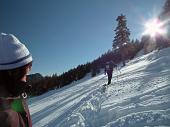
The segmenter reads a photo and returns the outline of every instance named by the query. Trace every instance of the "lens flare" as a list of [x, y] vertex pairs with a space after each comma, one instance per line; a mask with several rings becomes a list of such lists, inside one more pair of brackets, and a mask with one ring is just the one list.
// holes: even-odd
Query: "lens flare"
[[150, 20], [144, 24], [145, 28], [145, 30], [143, 34], [144, 35], [149, 35], [153, 38], [154, 38], [158, 35], [164, 35], [162, 36], [166, 35], [167, 31], [165, 27], [164, 28], [165, 22], [161, 22], [159, 19], [155, 18], [155, 19]]

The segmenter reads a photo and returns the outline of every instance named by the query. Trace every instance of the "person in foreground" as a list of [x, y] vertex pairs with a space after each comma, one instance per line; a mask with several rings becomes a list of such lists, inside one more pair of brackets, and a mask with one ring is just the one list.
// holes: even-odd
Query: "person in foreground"
[[8, 34], [0, 33], [0, 127], [32, 127], [32, 124], [30, 115], [27, 103], [26, 102], [27, 95], [26, 92], [30, 91], [30, 86], [28, 85], [26, 81], [26, 77], [30, 70], [31, 70], [32, 62], [32, 57], [30, 53], [23, 43], [21, 43], [14, 35], [10, 34]]

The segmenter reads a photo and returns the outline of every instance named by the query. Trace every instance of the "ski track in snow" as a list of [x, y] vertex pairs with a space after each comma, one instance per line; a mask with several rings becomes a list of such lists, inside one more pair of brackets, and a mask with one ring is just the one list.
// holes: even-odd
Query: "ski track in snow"
[[159, 52], [155, 51], [149, 54], [138, 57], [128, 62], [126, 66], [121, 69], [120, 72], [115, 70], [113, 74], [112, 84], [104, 91], [102, 86], [107, 82], [107, 78], [104, 74], [100, 74], [97, 76], [90, 79], [88, 75], [86, 78], [72, 84], [63, 88], [51, 91], [40, 96], [29, 99], [29, 106], [32, 117], [33, 123], [33, 127], [170, 127], [170, 59], [169, 55], [170, 51], [170, 47]]

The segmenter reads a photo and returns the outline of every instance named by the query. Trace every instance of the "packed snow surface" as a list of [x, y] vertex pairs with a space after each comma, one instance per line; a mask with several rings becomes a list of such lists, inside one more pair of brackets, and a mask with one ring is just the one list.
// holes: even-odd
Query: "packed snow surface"
[[33, 127], [170, 127], [170, 55], [170, 48], [159, 51], [154, 51], [149, 54], [137, 57], [127, 63], [125, 67], [124, 67], [119, 70], [114, 69], [113, 75], [112, 84], [106, 88], [102, 86], [107, 82], [107, 77], [103, 72], [95, 77], [91, 78], [89, 73], [84, 79], [80, 80], [60, 89], [54, 90], [44, 94], [40, 96], [29, 99], [29, 106], [32, 118], [33, 123]]

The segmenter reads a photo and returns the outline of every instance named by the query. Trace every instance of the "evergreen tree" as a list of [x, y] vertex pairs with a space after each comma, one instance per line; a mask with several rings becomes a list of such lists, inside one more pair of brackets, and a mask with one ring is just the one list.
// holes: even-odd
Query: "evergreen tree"
[[166, 0], [165, 4], [164, 4], [162, 13], [160, 14], [160, 18], [163, 19], [168, 19], [170, 16], [170, 0]]
[[118, 25], [115, 30], [114, 29], [116, 35], [115, 36], [113, 41], [113, 45], [112, 46], [114, 51], [119, 52], [119, 53], [121, 57], [121, 61], [123, 62], [123, 66], [125, 66], [125, 62], [127, 55], [128, 57], [128, 53], [127, 46], [129, 45], [130, 41], [129, 37], [130, 33], [130, 30], [127, 28], [126, 23], [127, 22], [126, 17], [125, 15], [121, 14], [121, 15], [117, 17], [116, 21], [118, 22]]
[[130, 31], [127, 27], [126, 25], [126, 21], [127, 23], [126, 16], [122, 14], [121, 15], [117, 17], [116, 21], [118, 22], [118, 25], [114, 31], [117, 32], [114, 34], [116, 34], [113, 41], [113, 46], [112, 44], [113, 49], [116, 49], [117, 47], [120, 48], [130, 42], [129, 35], [130, 35]]
[[167, 33], [166, 38], [161, 36], [162, 37], [157, 38], [157, 45], [159, 49], [165, 48], [166, 47], [170, 47], [170, 39], [169, 41], [170, 35], [170, 19], [169, 21], [170, 17], [170, 0], [166, 0], [166, 1], [163, 7], [161, 14], [159, 16], [160, 20], [165, 21], [166, 21], [166, 24], [163, 26], [166, 27], [167, 31]]

